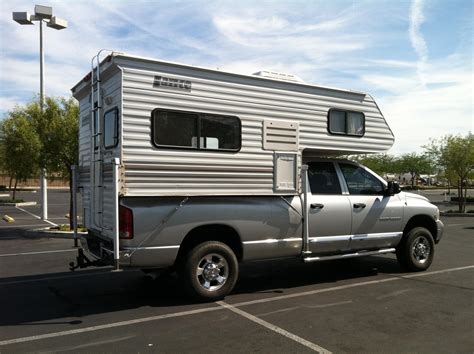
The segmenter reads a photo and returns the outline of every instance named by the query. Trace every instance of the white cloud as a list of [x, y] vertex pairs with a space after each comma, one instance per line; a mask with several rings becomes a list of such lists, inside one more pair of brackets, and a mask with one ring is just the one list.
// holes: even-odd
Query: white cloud
[[392, 93], [379, 100], [380, 106], [396, 137], [396, 143], [391, 151], [401, 153], [419, 150], [419, 147], [428, 143], [430, 137], [438, 137], [448, 134], [464, 134], [470, 131], [474, 131], [473, 90], [472, 70], [469, 57], [454, 55], [442, 60], [434, 61], [426, 64], [426, 82], [425, 86], [418, 85], [418, 77], [412, 73], [408, 73], [403, 76], [369, 76], [363, 78], [374, 85]]
[[[55, 14], [68, 20], [70, 26], [64, 31], [45, 30], [46, 94], [69, 96], [69, 89], [90, 70], [90, 59], [100, 48], [109, 48], [133, 54], [248, 74], [264, 69], [294, 74], [311, 83], [369, 92], [375, 97], [395, 132], [397, 142], [393, 150], [397, 152], [414, 151], [430, 136], [437, 137], [448, 132], [464, 132], [472, 128], [472, 41], [464, 42], [450, 54], [436, 55], [436, 48], [429, 35], [423, 36], [422, 27], [425, 23], [431, 25], [432, 18], [425, 13], [425, 1], [417, 0], [410, 4], [402, 2], [308, 2], [300, 1], [260, 2], [244, 0], [235, 3], [219, 2], [169, 2], [92, 0], [58, 1], [51, 0]], [[32, 2], [24, 1], [0, 2], [0, 97], [1, 110], [12, 107], [14, 102], [22, 103], [33, 98], [39, 87], [38, 43], [38, 26], [20, 26], [11, 20], [11, 11], [33, 11]], [[453, 41], [461, 40], [454, 34]]]
[[421, 33], [420, 29], [425, 20], [423, 13], [424, 0], [413, 0], [410, 11], [410, 15], [409, 36], [411, 44], [418, 56], [419, 60], [417, 64], [418, 70], [418, 75], [422, 85], [426, 84], [425, 83], [425, 75], [424, 71], [426, 63], [428, 59], [428, 50], [427, 45]]

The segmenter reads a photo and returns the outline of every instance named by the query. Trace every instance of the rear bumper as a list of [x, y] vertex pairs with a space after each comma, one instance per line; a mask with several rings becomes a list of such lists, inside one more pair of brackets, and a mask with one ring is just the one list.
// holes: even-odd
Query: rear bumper
[[[124, 246], [120, 247], [119, 256], [119, 265], [127, 267], [150, 268], [167, 268], [173, 265], [176, 259], [179, 248], [178, 244], [175, 246], [137, 247]], [[85, 255], [93, 261], [101, 261], [109, 265], [115, 265], [113, 248], [114, 249], [112, 241], [100, 237], [91, 232], [89, 234], [80, 238], [81, 244]]]
[[[84, 254], [89, 258], [94, 261], [101, 261], [106, 265], [115, 265], [113, 248], [113, 244], [111, 241], [105, 240], [96, 236], [92, 234], [88, 234], [87, 236], [82, 236], [80, 239], [81, 244]], [[119, 255], [119, 264], [122, 266], [130, 266], [130, 258], [126, 257], [126, 253], [129, 253], [125, 250], [120, 250]]]

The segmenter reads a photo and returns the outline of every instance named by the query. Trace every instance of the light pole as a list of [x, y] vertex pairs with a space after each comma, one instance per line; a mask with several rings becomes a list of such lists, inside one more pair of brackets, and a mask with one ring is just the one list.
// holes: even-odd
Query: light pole
[[[35, 20], [39, 22], [40, 44], [40, 106], [41, 112], [43, 112], [44, 104], [44, 62], [43, 39], [43, 22], [45, 22], [47, 26], [57, 30], [65, 29], [67, 26], [67, 21], [52, 15], [52, 7], [39, 5], [35, 5], [35, 11], [34, 15], [31, 15], [27, 12], [12, 12], [13, 20], [22, 25], [33, 25]], [[45, 168], [42, 168], [41, 173], [41, 197], [42, 211], [41, 216], [43, 220], [48, 220], [47, 197], [47, 185], [46, 172]]]

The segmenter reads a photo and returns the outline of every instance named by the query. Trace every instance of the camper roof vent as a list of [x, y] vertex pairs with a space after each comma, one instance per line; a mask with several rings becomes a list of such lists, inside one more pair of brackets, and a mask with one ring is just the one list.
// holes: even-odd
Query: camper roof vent
[[264, 70], [252, 74], [252, 75], [268, 78], [285, 81], [304, 83], [304, 81], [300, 78], [294, 75], [272, 71]]

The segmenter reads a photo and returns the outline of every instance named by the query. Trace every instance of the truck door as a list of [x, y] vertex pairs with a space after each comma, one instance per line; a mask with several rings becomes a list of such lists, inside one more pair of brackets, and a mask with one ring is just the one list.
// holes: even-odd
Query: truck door
[[350, 206], [352, 215], [351, 240], [350, 249], [355, 250], [375, 248], [383, 248], [396, 245], [402, 234], [403, 202], [400, 200], [399, 195], [389, 196], [384, 196], [385, 187], [383, 182], [374, 175], [365, 169], [357, 165], [348, 163], [338, 163], [349, 193], [348, 197], [350, 202]]
[[349, 201], [347, 195], [343, 195], [340, 182], [333, 162], [321, 161], [323, 162], [309, 162], [308, 177], [310, 188], [310, 194], [308, 198], [309, 212], [309, 250], [315, 254], [320, 254], [344, 251], [348, 249], [350, 241], [351, 219], [351, 210]]

